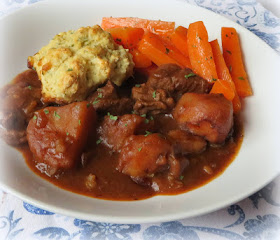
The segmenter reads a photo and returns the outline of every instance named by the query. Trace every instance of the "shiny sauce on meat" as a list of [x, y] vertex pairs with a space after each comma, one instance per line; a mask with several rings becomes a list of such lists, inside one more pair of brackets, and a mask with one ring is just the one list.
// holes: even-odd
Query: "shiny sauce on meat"
[[[117, 169], [118, 160], [120, 153], [112, 151], [109, 147], [104, 144], [95, 142], [99, 137], [98, 135], [89, 140], [86, 151], [86, 156], [82, 162], [75, 169], [66, 171], [51, 177], [45, 174], [35, 160], [27, 144], [17, 148], [22, 154], [27, 164], [32, 171], [44, 179], [61, 188], [72, 192], [96, 198], [114, 200], [139, 200], [148, 198], [157, 195], [171, 195], [180, 194], [194, 189], [203, 186], [224, 172], [237, 155], [243, 140], [243, 132], [242, 119], [240, 115], [234, 115], [234, 126], [232, 132], [223, 145], [211, 145], [208, 143], [207, 148], [204, 152], [197, 154], [192, 154], [188, 155], [189, 164], [182, 173], [180, 179], [183, 183], [182, 187], [174, 188], [166, 187], [162, 186], [159, 192], [154, 191], [150, 186], [140, 185], [131, 180], [129, 176], [119, 172]], [[176, 122], [169, 114], [161, 114], [155, 117], [157, 132], [164, 135], [171, 130], [176, 129]], [[96, 177], [95, 188], [88, 188], [85, 183], [87, 179], [91, 175]], [[104, 117], [99, 115], [98, 119], [99, 125]], [[17, 78], [24, 76], [20, 74]]]
[[[19, 149], [22, 153], [28, 165], [36, 174], [59, 187], [73, 192], [92, 197], [114, 200], [136, 200], [148, 198], [158, 194], [151, 189], [150, 187], [137, 184], [132, 181], [130, 177], [121, 173], [116, 170], [117, 162], [119, 154], [112, 152], [109, 148], [102, 144], [98, 145], [93, 144], [90, 149], [95, 153], [89, 158], [85, 167], [80, 166], [74, 170], [70, 170], [56, 177], [50, 178], [38, 169], [33, 159], [32, 154], [27, 145]], [[163, 190], [159, 194], [170, 195], [183, 193], [194, 189], [206, 184], [223, 173], [236, 156], [242, 143], [243, 135], [243, 131], [240, 116], [235, 116], [234, 131], [232, 135], [223, 146], [208, 146], [207, 150], [200, 154], [189, 156], [190, 164], [184, 171], [181, 177], [184, 184], [182, 188], [176, 189], [172, 189], [168, 188]], [[98, 178], [97, 187], [90, 192], [84, 183], [86, 178], [89, 174], [93, 174]], [[166, 116], [161, 122], [161, 126], [167, 126], [167, 128], [172, 128], [173, 120]], [[163, 128], [163, 131], [168, 129]]]

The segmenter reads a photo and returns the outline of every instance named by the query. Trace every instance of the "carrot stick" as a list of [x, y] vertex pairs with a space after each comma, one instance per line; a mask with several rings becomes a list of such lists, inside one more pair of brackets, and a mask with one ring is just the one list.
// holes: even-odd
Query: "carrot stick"
[[123, 27], [121, 28], [112, 28], [105, 30], [107, 31], [111, 34], [114, 39], [114, 41], [118, 44], [122, 45], [123, 47], [127, 49], [131, 49], [136, 47], [138, 43], [141, 39], [144, 33], [144, 30], [141, 28]]
[[128, 51], [132, 54], [133, 58], [133, 61], [135, 65], [136, 68], [146, 68], [152, 65], [152, 61], [145, 55], [138, 50], [136, 49], [130, 49], [130, 51]]
[[[228, 100], [232, 100], [234, 112], [237, 113], [240, 111], [241, 107], [241, 103], [238, 94], [237, 94], [235, 86], [225, 62], [219, 44], [217, 40], [215, 40], [210, 42], [210, 44], [212, 48], [213, 55], [216, 67], [218, 78], [229, 83], [229, 88], [217, 88], [215, 85], [220, 85], [221, 83], [216, 82], [213, 87], [211, 91], [217, 92], [220, 89], [221, 91]], [[232, 96], [230, 95], [233, 95], [233, 99], [228, 99]], [[230, 93], [224, 92], [226, 91], [230, 91]]]
[[210, 44], [208, 41], [208, 34], [203, 22], [201, 21], [190, 23], [188, 31], [187, 43], [190, 61], [194, 72], [210, 82], [218, 78], [217, 75], [215, 63], [213, 57], [212, 49]]
[[143, 37], [139, 43], [138, 48], [139, 51], [145, 55], [153, 62], [158, 66], [163, 64], [172, 63], [179, 65], [184, 68], [187, 63], [186, 58], [174, 47], [168, 44], [161, 38], [155, 34], [154, 34], [150, 32], [146, 32]]
[[219, 79], [217, 79], [214, 84], [210, 92], [211, 93], [222, 93], [226, 99], [227, 98], [230, 101], [232, 101], [235, 95], [234, 91], [232, 91], [232, 87], [231, 83], [225, 80]]
[[175, 26], [175, 22], [170, 22], [158, 20], [152, 20], [144, 19], [133, 17], [102, 17], [101, 27], [105, 30], [109, 28], [128, 27], [138, 28], [142, 28], [151, 32], [155, 33], [159, 35], [167, 36], [171, 34], [174, 30]]
[[235, 84], [236, 90], [239, 96], [243, 98], [249, 96], [253, 94], [243, 62], [241, 49], [238, 35], [235, 29], [227, 27], [223, 27], [221, 32], [222, 36], [223, 54], [226, 64], [228, 67], [230, 71], [230, 73]]
[[186, 28], [182, 26], [178, 26], [175, 30], [170, 36], [170, 39], [171, 41], [174, 45], [181, 53], [187, 57], [189, 57], [188, 49], [187, 44], [187, 28]]

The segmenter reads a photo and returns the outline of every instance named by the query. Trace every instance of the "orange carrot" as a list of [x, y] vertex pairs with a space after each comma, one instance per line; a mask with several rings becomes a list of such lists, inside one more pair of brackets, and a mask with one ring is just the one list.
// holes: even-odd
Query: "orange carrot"
[[152, 61], [145, 55], [138, 50], [136, 49], [130, 49], [130, 53], [132, 54], [134, 63], [136, 68], [146, 68], [152, 65]]
[[194, 72], [210, 82], [217, 78], [217, 74], [211, 46], [208, 40], [208, 34], [203, 22], [201, 21], [190, 23], [188, 31], [187, 43], [190, 61], [191, 63], [192, 69]]
[[121, 45], [125, 48], [128, 49], [135, 48], [142, 37], [144, 33], [144, 30], [141, 28], [124, 27], [122, 28], [112, 28], [105, 30], [107, 31], [111, 34], [115, 41], [117, 43]]
[[[217, 40], [215, 40], [210, 42], [210, 44], [212, 48], [213, 55], [216, 67], [218, 78], [222, 80], [222, 81], [226, 81], [230, 84], [229, 88], [218, 88], [215, 85], [221, 85], [220, 81], [215, 83], [213, 87], [212, 91], [216, 91], [216, 93], [218, 89], [222, 90], [221, 91], [228, 100], [232, 100], [234, 112], [237, 113], [240, 111], [241, 107], [241, 103], [238, 94], [237, 94], [235, 86], [225, 62], [219, 44]], [[233, 100], [225, 96], [230, 96], [233, 95]], [[230, 91], [229, 93], [225, 92], [226, 90]]]
[[187, 57], [189, 57], [188, 49], [187, 44], [187, 28], [186, 28], [182, 26], [178, 26], [175, 30], [170, 36], [170, 39], [171, 41], [178, 50]]
[[145, 55], [153, 62], [158, 66], [164, 64], [168, 63], [172, 63], [182, 66], [180, 67], [184, 67], [188, 64], [186, 58], [173, 46], [168, 44], [161, 38], [155, 34], [154, 34], [150, 32], [146, 32], [143, 37], [139, 43], [138, 48], [139, 51]]
[[236, 90], [239, 96], [243, 98], [249, 96], [253, 94], [243, 62], [241, 49], [238, 35], [235, 29], [227, 27], [223, 27], [221, 32], [222, 36], [223, 54], [225, 61], [230, 71], [230, 73], [235, 84]]
[[171, 34], [174, 30], [175, 26], [175, 22], [170, 22], [158, 20], [152, 20], [144, 19], [133, 17], [102, 17], [101, 27], [105, 30], [109, 28], [129, 27], [138, 28], [142, 28], [151, 32], [155, 33], [159, 35], [167, 36]]
[[225, 80], [219, 79], [217, 79], [214, 84], [210, 92], [211, 93], [222, 93], [226, 99], [227, 98], [230, 101], [232, 101], [235, 95], [234, 91], [232, 91], [232, 87], [231, 83]]

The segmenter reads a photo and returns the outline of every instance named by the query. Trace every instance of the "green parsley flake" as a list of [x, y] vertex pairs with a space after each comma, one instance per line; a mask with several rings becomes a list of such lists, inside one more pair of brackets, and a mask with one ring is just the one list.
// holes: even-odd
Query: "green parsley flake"
[[238, 77], [239, 80], [245, 80], [244, 77], [240, 76], [242, 77]]
[[32, 90], [32, 86], [30, 85], [29, 84], [28, 89]]
[[37, 118], [36, 114], [35, 116], [34, 114], [33, 119], [36, 120]]
[[45, 114], [49, 114], [49, 110], [48, 109], [44, 109]]
[[156, 96], [156, 91], [154, 91], [152, 95], [152, 96], [155, 100]]
[[139, 153], [142, 149], [142, 147], [138, 148], [138, 149]]
[[87, 103], [87, 108], [88, 108], [92, 105], [90, 103]]
[[98, 145], [103, 141], [100, 139], [98, 139], [96, 142], [97, 146]]
[[166, 48], [166, 49], [165, 53], [168, 54], [169, 54], [170, 50], [171, 49]]
[[58, 112], [54, 111], [54, 116], [58, 118], [58, 119], [62, 118], [56, 113]]
[[148, 137], [146, 136], [153, 134], [151, 132], [147, 131], [144, 132], [147, 133], [143, 136]]
[[153, 116], [150, 116], [150, 120], [154, 120]]
[[216, 78], [212, 78], [212, 81], [217, 81], [217, 79]]
[[229, 69], [229, 71], [232, 72], [232, 66], [230, 64]]
[[67, 71], [74, 71], [72, 70], [74, 69], [71, 68], [67, 69]]
[[81, 120], [79, 120], [79, 125], [81, 125]]
[[102, 98], [103, 97], [102, 93], [99, 93], [97, 97], [98, 98]]
[[180, 177], [180, 180], [183, 180], [184, 178], [184, 176], [182, 174]]
[[121, 43], [123, 41], [119, 38], [116, 38], [116, 41]]
[[146, 114], [144, 114], [140, 115], [140, 116], [145, 118], [146, 116]]
[[145, 124], [148, 124], [149, 122], [149, 120], [147, 119], [145, 119]]
[[232, 54], [231, 51], [227, 50], [226, 51], [227, 53]]
[[142, 84], [136, 84], [135, 87], [139, 88], [141, 85]]
[[68, 137], [69, 133], [69, 132], [67, 132], [66, 134]]
[[127, 127], [128, 125], [126, 122], [125, 126]]
[[187, 79], [191, 77], [196, 76], [196, 74], [192, 73], [190, 73], [190, 74], [183, 76]]
[[94, 100], [93, 104], [92, 102], [93, 105], [97, 104], [100, 100]]
[[111, 115], [109, 112], [107, 114], [111, 120], [115, 120], [115, 122], [118, 118], [118, 116]]
[[35, 67], [32, 67], [33, 70], [36, 71]]

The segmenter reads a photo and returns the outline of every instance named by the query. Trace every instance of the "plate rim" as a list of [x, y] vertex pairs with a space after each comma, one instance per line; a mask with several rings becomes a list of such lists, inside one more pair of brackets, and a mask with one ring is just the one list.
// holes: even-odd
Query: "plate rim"
[[[213, 208], [206, 210], [201, 209], [200, 211], [196, 210], [196, 213], [174, 214], [172, 216], [168, 215], [153, 217], [137, 217], [137, 218], [113, 216], [96, 215], [92, 215], [92, 213], [82, 213], [82, 216], [79, 212], [67, 209], [60, 208], [48, 203], [35, 199], [24, 194], [11, 188], [4, 183], [0, 181], [0, 186], [4, 191], [8, 192], [17, 197], [31, 204], [46, 210], [53, 212], [58, 213], [76, 218], [79, 217], [80, 219], [91, 220], [98, 222], [106, 222], [123, 224], [132, 223], [150, 223], [175, 220], [203, 215], [212, 212], [216, 211], [230, 205], [243, 199], [249, 196], [255, 192], [259, 190], [265, 186], [279, 175], [279, 172], [276, 172], [270, 179], [257, 188], [247, 192], [247, 193], [239, 196], [235, 199], [226, 201], [222, 204]], [[244, 27], [229, 19], [225, 17], [207, 9], [194, 5], [188, 3], [181, 0], [172, 0], [186, 5], [190, 7], [198, 9], [201, 11], [219, 18], [224, 19], [228, 23], [245, 32], [246, 35], [249, 34], [253, 37], [255, 41], [260, 43], [263, 47], [277, 58], [280, 59], [278, 53], [272, 48], [263, 40]], [[43, 1], [37, 2], [23, 7], [12, 12], [0, 18], [0, 22], [11, 17], [18, 14], [18, 12], [26, 11], [26, 8], [30, 8], [41, 7], [38, 5], [43, 5], [49, 2], [52, 3], [56, 3], [56, 0], [45, 0]], [[170, 0], [166, 0], [160, 1], [156, 0], [159, 2], [171, 2]], [[111, 0], [106, 0], [102, 2], [111, 2]], [[122, 0], [123, 3], [127, 0]], [[109, 217], [110, 218], [114, 221], [110, 221]], [[223, 173], [217, 177], [219, 178]], [[161, 194], [160, 197], [164, 197]], [[166, 197], [172, 197], [171, 195]], [[104, 201], [110, 201], [109, 199]], [[62, 189], [60, 190], [67, 191]], [[86, 196], [80, 195], [84, 197]]]

